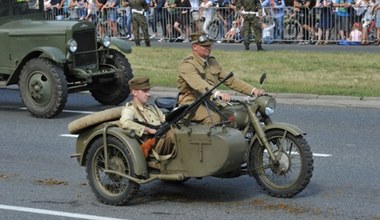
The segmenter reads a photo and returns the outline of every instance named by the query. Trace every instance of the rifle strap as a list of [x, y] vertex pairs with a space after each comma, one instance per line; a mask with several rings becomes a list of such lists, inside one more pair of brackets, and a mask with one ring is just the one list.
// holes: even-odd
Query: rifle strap
[[152, 150], [153, 156], [159, 161], [164, 161], [169, 159], [173, 156], [174, 152], [174, 150], [172, 153], [165, 155], [159, 155], [153, 148]]

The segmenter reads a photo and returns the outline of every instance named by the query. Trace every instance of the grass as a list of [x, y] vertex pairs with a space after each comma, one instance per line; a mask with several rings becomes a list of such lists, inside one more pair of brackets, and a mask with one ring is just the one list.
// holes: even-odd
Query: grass
[[[266, 71], [268, 80], [264, 87], [267, 92], [272, 93], [298, 93], [328, 95], [357, 96], [360, 97], [380, 97], [380, 64], [378, 54], [362, 53], [333, 52], [335, 53], [319, 52], [281, 51], [267, 51], [263, 53], [258, 53], [250, 51], [225, 51], [214, 49], [212, 53], [223, 67], [227, 71], [232, 71], [240, 78], [254, 85], [258, 85], [258, 81], [262, 73]], [[143, 75], [150, 78], [153, 85], [158, 86], [176, 87], [177, 71], [178, 65], [182, 58], [191, 53], [191, 49], [175, 48], [158, 48], [134, 47], [132, 54], [126, 54], [132, 66], [134, 75]]]

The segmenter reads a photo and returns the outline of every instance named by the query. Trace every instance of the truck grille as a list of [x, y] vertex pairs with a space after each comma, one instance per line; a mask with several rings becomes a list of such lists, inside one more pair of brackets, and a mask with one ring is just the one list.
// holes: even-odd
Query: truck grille
[[89, 30], [88, 28], [88, 30], [76, 31], [73, 33], [73, 37], [77, 42], [78, 47], [77, 51], [74, 55], [74, 66], [77, 67], [92, 66], [97, 63], [96, 41], [96, 37], [95, 30], [93, 29]]

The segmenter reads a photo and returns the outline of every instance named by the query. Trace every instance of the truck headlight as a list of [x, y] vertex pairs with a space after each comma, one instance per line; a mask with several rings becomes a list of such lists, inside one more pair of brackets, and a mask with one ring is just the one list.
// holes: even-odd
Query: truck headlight
[[72, 53], [76, 52], [78, 47], [77, 44], [76, 40], [72, 39], [71, 38], [68, 42], [67, 46], [68, 50]]
[[269, 115], [273, 114], [276, 106], [276, 101], [273, 97], [267, 96], [262, 96], [257, 98], [257, 103], [260, 105], [259, 110], [259, 111], [261, 114], [269, 116]]
[[102, 40], [102, 45], [107, 48], [110, 46], [111, 42], [111, 38], [107, 35], [103, 37]]

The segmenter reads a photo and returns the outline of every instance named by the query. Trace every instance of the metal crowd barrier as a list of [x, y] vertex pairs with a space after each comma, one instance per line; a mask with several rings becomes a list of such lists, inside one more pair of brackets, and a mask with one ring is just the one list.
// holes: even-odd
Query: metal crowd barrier
[[[343, 18], [337, 13], [337, 9], [332, 7], [326, 7], [298, 10], [292, 7], [285, 7], [283, 12], [284, 16], [276, 16], [277, 11], [270, 8], [264, 8], [264, 14], [262, 18], [263, 36], [264, 43], [274, 43], [278, 42], [283, 43], [337, 43], [349, 37], [354, 25], [359, 28], [362, 33], [366, 33], [368, 43], [376, 40], [375, 26], [375, 20], [374, 16], [368, 17], [363, 12], [360, 16], [352, 7], [347, 9], [348, 16]], [[242, 42], [242, 38], [243, 20], [240, 14], [227, 7], [213, 7], [208, 10], [205, 17], [200, 17], [200, 11], [192, 11], [191, 8], [152, 8], [144, 13], [148, 23], [148, 27], [151, 39], [158, 39], [159, 41], [178, 42], [188, 41], [189, 33], [201, 30], [213, 38], [218, 42]], [[133, 15], [132, 10], [128, 7], [121, 7], [99, 11], [94, 7], [90, 8], [66, 8], [61, 9], [51, 8], [45, 10], [45, 18], [49, 20], [89, 20], [93, 22], [97, 25], [99, 35], [107, 34], [118, 37], [125, 38], [132, 38], [132, 21]], [[255, 37], [253, 32], [251, 38]]]

